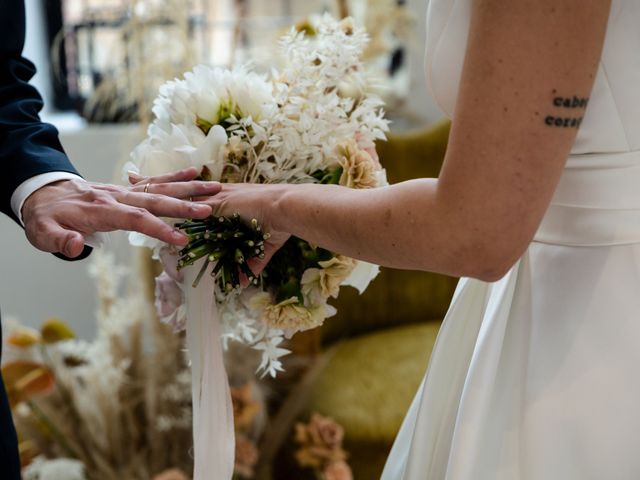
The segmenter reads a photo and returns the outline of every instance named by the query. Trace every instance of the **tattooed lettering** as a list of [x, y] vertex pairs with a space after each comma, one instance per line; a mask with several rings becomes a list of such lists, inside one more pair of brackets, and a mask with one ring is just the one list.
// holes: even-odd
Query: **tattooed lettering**
[[[570, 128], [579, 128], [583, 118], [582, 115], [574, 115], [559, 114], [555, 115], [547, 115], [544, 119], [544, 124], [551, 127]], [[556, 109], [582, 110], [586, 109], [589, 99], [584, 97], [579, 97], [574, 95], [570, 97], [554, 96], [552, 103]], [[554, 89], [553, 94], [557, 93]]]
[[579, 128], [582, 121], [582, 117], [561, 117], [547, 116], [544, 121], [546, 125], [550, 126], [561, 127], [575, 128]]
[[571, 98], [555, 97], [553, 101], [553, 105], [557, 107], [572, 108], [586, 108], [589, 98], [582, 98], [575, 96]]

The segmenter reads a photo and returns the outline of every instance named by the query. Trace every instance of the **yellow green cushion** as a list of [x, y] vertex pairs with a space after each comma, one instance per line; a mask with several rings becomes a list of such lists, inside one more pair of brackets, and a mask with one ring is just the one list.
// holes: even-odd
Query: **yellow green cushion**
[[338, 299], [331, 302], [338, 310], [337, 315], [326, 320], [321, 330], [323, 344], [329, 344], [341, 339], [348, 338], [388, 328], [409, 324], [439, 321], [445, 315], [459, 279], [427, 272], [381, 269], [379, 276], [374, 280], [362, 296], [354, 288], [343, 288]]
[[345, 446], [351, 455], [350, 460], [356, 480], [378, 478], [389, 450], [425, 372], [430, 354], [439, 328], [440, 322], [429, 322], [415, 325], [402, 326], [348, 340], [339, 344], [335, 353], [313, 387], [312, 399], [308, 409], [333, 418], [345, 428]]

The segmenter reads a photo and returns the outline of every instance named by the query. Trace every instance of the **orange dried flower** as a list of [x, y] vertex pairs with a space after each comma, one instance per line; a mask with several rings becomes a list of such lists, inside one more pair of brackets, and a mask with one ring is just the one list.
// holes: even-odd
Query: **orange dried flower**
[[254, 475], [254, 469], [259, 457], [259, 453], [254, 442], [244, 435], [241, 434], [236, 436], [235, 461], [234, 472], [241, 478], [252, 478]]
[[261, 409], [261, 405], [255, 398], [252, 383], [247, 383], [239, 387], [231, 387], [231, 396], [234, 413], [234, 423], [236, 431], [246, 431], [250, 430], [257, 415]]

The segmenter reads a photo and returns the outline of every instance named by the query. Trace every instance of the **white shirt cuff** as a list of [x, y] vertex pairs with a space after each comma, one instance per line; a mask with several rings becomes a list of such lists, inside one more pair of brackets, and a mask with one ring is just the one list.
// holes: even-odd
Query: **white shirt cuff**
[[[23, 226], [25, 225], [22, 217], [22, 208], [27, 198], [37, 190], [49, 184], [64, 180], [72, 180], [74, 179], [84, 181], [81, 177], [75, 174], [67, 172], [61, 172], [51, 172], [37, 175], [28, 179], [19, 185], [13, 193], [10, 201], [12, 210]], [[98, 232], [85, 238], [85, 243], [92, 247], [98, 247], [106, 243], [108, 239], [106, 235]]]

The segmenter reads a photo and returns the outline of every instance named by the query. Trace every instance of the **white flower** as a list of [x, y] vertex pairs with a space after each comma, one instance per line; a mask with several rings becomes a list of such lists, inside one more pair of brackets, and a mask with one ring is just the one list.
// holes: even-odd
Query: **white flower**
[[156, 259], [158, 258], [158, 253], [161, 247], [165, 244], [159, 240], [141, 233], [137, 232], [129, 232], [128, 236], [128, 240], [131, 245], [135, 247], [143, 247], [152, 249], [154, 251], [153, 258]]
[[389, 186], [389, 183], [387, 177], [386, 171], [385, 169], [381, 169], [376, 172], [376, 176], [377, 186], [378, 188], [383, 187]]
[[361, 295], [366, 289], [372, 280], [376, 278], [379, 273], [380, 267], [377, 265], [362, 261], [357, 261], [356, 265], [348, 277], [343, 281], [342, 285], [355, 287]]
[[24, 480], [86, 480], [84, 465], [79, 461], [73, 459], [61, 458], [49, 460], [41, 456], [35, 458], [32, 463], [25, 467], [22, 472]]
[[158, 126], [166, 130], [172, 125], [196, 124], [198, 118], [214, 125], [225, 120], [232, 114], [239, 118], [248, 117], [258, 120], [270, 114], [275, 107], [272, 91], [272, 85], [263, 77], [242, 67], [229, 70], [202, 65], [198, 65], [192, 71], [185, 73], [184, 78], [168, 82], [161, 87], [159, 96], [154, 103], [153, 110]]
[[[131, 155], [132, 162], [137, 168], [137, 172], [144, 176], [157, 176], [193, 166], [200, 168], [207, 165], [212, 171], [221, 172], [223, 167], [224, 153], [224, 148], [227, 142], [226, 130], [219, 126], [212, 127], [206, 135], [194, 124], [172, 124], [169, 131], [159, 128], [155, 123], [149, 127], [148, 138], [135, 148]], [[127, 164], [127, 170], [131, 170], [131, 164]]]
[[266, 340], [261, 342], [254, 346], [255, 349], [263, 352], [263, 356], [262, 361], [257, 370], [258, 372], [263, 371], [263, 376], [268, 374], [275, 379], [278, 371], [283, 371], [282, 362], [278, 359], [290, 353], [290, 351], [279, 347], [280, 343], [284, 340], [282, 336], [278, 335], [274, 335]]
[[[293, 30], [282, 39], [283, 68], [267, 77], [261, 76], [244, 67], [227, 70], [202, 65], [162, 86], [153, 107], [155, 118], [146, 138], [135, 150], [125, 168], [146, 176], [163, 174], [191, 166], [206, 167], [212, 180], [255, 183], [315, 183], [319, 174], [340, 163], [343, 168], [343, 184], [358, 188], [386, 186], [386, 179], [375, 152], [375, 140], [383, 139], [388, 126], [375, 85], [361, 60], [368, 41], [366, 33], [349, 21], [343, 22], [324, 16], [313, 20], [315, 34], [311, 36]], [[282, 369], [281, 357], [289, 352], [279, 346], [283, 340], [297, 332], [317, 327], [336, 310], [326, 302], [330, 296], [338, 296], [340, 285], [351, 284], [362, 291], [378, 271], [375, 266], [338, 256], [304, 272], [301, 282], [302, 298], [292, 297], [274, 305], [270, 294], [254, 288], [239, 292], [224, 292], [217, 288], [212, 293], [219, 308], [222, 341], [225, 349], [229, 341], [239, 342], [262, 352], [261, 371], [272, 376]], [[158, 279], [157, 304], [161, 317], [176, 326], [182, 326], [184, 314], [178, 274], [171, 280], [165, 275]], [[168, 270], [175, 260], [159, 242], [139, 234], [131, 234], [131, 243], [153, 248], [155, 257], [162, 256]], [[336, 161], [336, 147], [343, 145], [341, 161]]]

